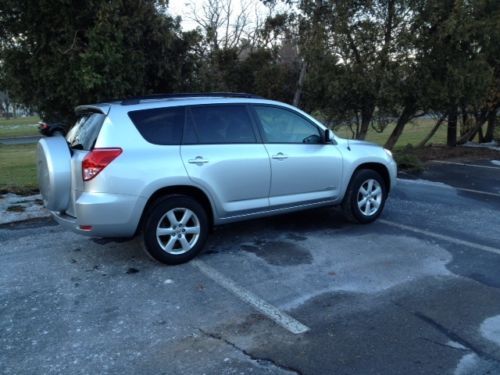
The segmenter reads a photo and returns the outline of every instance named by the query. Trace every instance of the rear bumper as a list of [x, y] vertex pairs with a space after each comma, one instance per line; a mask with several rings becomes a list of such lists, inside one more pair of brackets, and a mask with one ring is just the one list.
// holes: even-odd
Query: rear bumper
[[147, 199], [137, 196], [113, 194], [83, 192], [79, 197], [75, 203], [75, 211], [76, 217], [70, 216], [62, 212], [51, 212], [56, 221], [65, 228], [84, 235], [98, 237], [130, 237], [134, 235], [138, 225]]

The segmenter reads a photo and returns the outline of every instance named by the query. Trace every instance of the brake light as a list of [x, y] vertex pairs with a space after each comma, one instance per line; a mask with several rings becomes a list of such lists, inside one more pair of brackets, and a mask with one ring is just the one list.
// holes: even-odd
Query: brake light
[[82, 162], [82, 176], [84, 181], [88, 181], [92, 179], [96, 176], [105, 168], [117, 157], [122, 153], [122, 148], [96, 148], [86, 155]]

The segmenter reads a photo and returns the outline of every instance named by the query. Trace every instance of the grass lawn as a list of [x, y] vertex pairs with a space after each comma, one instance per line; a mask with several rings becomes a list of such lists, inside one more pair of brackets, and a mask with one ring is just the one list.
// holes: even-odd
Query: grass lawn
[[36, 144], [28, 144], [24, 145], [0, 145], [0, 191], [6, 190], [10, 191], [23, 193], [35, 188], [37, 188], [36, 173]]
[[0, 138], [38, 135], [38, 131], [37, 124], [41, 119], [37, 116], [33, 116], [29, 117], [22, 117], [11, 119], [0, 119]]
[[[401, 148], [409, 144], [416, 146], [430, 131], [435, 124], [436, 121], [432, 119], [418, 119], [406, 125], [403, 133], [396, 144], [395, 149]], [[394, 128], [395, 124], [389, 124], [386, 128], [383, 133], [379, 133], [370, 127], [366, 140], [376, 143], [380, 145], [384, 145]], [[447, 128], [445, 123], [438, 130], [428, 144], [446, 144], [446, 132]], [[341, 137], [351, 138], [352, 134], [348, 128], [344, 127], [334, 131]]]

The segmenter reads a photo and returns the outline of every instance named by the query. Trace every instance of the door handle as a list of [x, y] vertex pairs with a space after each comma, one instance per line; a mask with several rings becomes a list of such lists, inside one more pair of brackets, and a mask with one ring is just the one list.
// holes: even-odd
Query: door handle
[[208, 163], [209, 161], [200, 156], [198, 156], [194, 159], [190, 159], [189, 158], [188, 163], [201, 165], [202, 164]]
[[272, 156], [273, 159], [282, 160], [286, 159], [289, 157], [281, 152], [279, 152], [279, 153]]

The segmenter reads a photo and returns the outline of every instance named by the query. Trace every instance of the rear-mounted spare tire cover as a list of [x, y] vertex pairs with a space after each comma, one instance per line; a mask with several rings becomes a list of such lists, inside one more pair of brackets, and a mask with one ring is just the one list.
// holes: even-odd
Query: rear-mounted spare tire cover
[[62, 211], [68, 208], [71, 190], [71, 156], [69, 148], [65, 138], [61, 136], [55, 136], [53, 137], [43, 138], [39, 140], [37, 150], [37, 174], [39, 187], [44, 203], [45, 207], [52, 211]]

